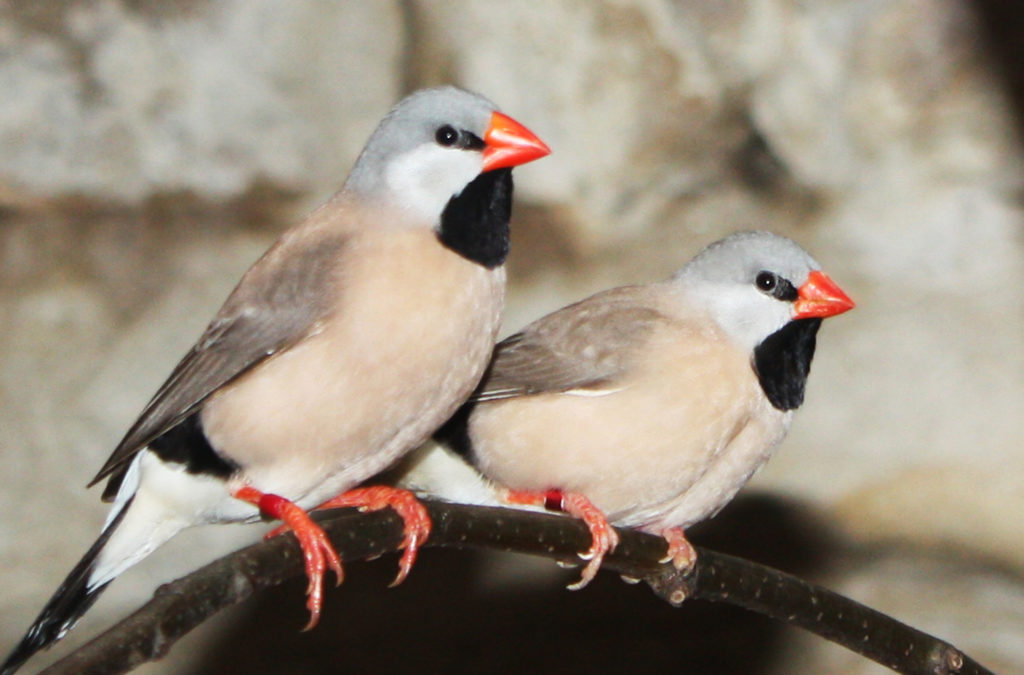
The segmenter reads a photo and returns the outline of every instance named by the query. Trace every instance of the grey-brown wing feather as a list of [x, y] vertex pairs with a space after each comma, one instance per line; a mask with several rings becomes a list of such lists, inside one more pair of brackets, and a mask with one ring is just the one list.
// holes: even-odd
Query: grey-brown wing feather
[[598, 390], [614, 385], [615, 380], [627, 371], [644, 346], [644, 337], [669, 319], [655, 309], [639, 304], [636, 296], [643, 292], [642, 287], [624, 287], [599, 294], [550, 314], [528, 326], [521, 332], [508, 337], [496, 346], [488, 373], [472, 399], [478, 403], [549, 392], [563, 392], [573, 390]]
[[[135, 454], [197, 410], [208, 397], [270, 356], [293, 345], [308, 335], [329, 310], [332, 286], [330, 278], [343, 243], [340, 237], [323, 237], [300, 244], [301, 252], [290, 242], [283, 242], [270, 249], [246, 274], [195, 345], [176, 366], [92, 481], [90, 486], [109, 476], [117, 483]], [[109, 485], [105, 497], [112, 491]]]

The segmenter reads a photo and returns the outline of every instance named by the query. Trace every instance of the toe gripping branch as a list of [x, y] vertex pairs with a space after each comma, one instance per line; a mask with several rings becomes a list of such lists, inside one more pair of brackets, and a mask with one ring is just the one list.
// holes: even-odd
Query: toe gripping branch
[[[335, 573], [339, 585], [344, 577], [340, 559], [323, 530], [311, 519], [306, 511], [292, 502], [280, 496], [261, 492], [250, 486], [245, 486], [234, 492], [234, 497], [256, 505], [264, 515], [284, 522], [265, 536], [269, 539], [289, 531], [294, 532], [303, 551], [309, 583], [307, 590], [307, 606], [312, 616], [304, 630], [309, 630], [318, 623], [321, 612], [323, 596], [323, 576], [328, 564]], [[386, 486], [374, 486], [350, 490], [317, 506], [315, 510], [348, 507], [357, 507], [362, 511], [372, 511], [392, 507], [404, 521], [403, 554], [400, 561], [398, 575], [391, 585], [395, 586], [406, 578], [415, 561], [419, 547], [427, 540], [431, 529], [431, 522], [427, 510], [411, 492]]]
[[322, 528], [311, 519], [306, 511], [292, 502], [277, 495], [261, 492], [250, 486], [244, 486], [231, 494], [236, 498], [256, 505], [262, 514], [283, 521], [284, 525], [268, 533], [267, 538], [291, 530], [297, 538], [305, 559], [305, 569], [308, 580], [307, 593], [307, 607], [310, 612], [310, 619], [303, 630], [310, 630], [318, 623], [321, 612], [323, 597], [323, 577], [328, 564], [335, 574], [339, 585], [343, 579], [343, 572], [340, 558]]
[[349, 507], [357, 507], [362, 511], [375, 511], [390, 507], [401, 517], [404, 523], [404, 538], [401, 546], [403, 553], [399, 563], [399, 572], [391, 586], [396, 586], [404, 581], [415, 562], [419, 548], [429, 537], [432, 524], [426, 508], [411, 491], [385, 486], [370, 486], [351, 490], [320, 505], [317, 509]]
[[667, 555], [660, 562], [667, 562], [671, 561], [676, 569], [682, 571], [691, 569], [696, 562], [697, 556], [696, 550], [686, 538], [683, 529], [679, 527], [672, 527], [663, 531], [662, 535], [668, 545]]
[[592, 545], [587, 551], [579, 553], [579, 557], [587, 562], [578, 581], [568, 586], [569, 590], [578, 590], [584, 587], [593, 579], [601, 565], [605, 555], [616, 547], [619, 541], [618, 535], [608, 521], [603, 512], [599, 509], [582, 494], [552, 489], [542, 492], [518, 491], [508, 491], [505, 498], [508, 503], [541, 506], [552, 511], [558, 511], [579, 518], [587, 525], [592, 537]]

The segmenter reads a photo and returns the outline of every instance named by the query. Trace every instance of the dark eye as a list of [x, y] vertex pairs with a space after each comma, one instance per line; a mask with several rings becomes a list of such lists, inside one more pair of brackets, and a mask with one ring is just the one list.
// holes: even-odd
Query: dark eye
[[799, 296], [799, 292], [788, 279], [767, 271], [761, 271], [756, 277], [755, 284], [760, 291], [781, 301], [790, 302], [797, 300]]
[[757, 274], [755, 283], [758, 289], [766, 293], [771, 293], [776, 287], [778, 283], [778, 278], [774, 273], [763, 271]]
[[438, 144], [445, 147], [450, 147], [456, 144], [458, 140], [458, 133], [453, 127], [446, 125], [441, 127], [436, 131], [435, 138]]

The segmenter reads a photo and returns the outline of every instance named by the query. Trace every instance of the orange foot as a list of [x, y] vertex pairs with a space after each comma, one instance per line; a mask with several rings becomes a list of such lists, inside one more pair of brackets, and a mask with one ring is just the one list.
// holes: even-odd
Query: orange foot
[[[315, 510], [349, 507], [357, 507], [362, 511], [374, 511], [389, 507], [395, 510], [404, 522], [404, 539], [401, 546], [404, 550], [399, 565], [399, 572], [391, 586], [396, 586], [405, 580], [416, 559], [419, 548], [429, 537], [432, 524], [426, 509], [413, 493], [406, 490], [385, 486], [374, 486], [350, 490], [317, 506]], [[287, 523], [267, 535], [274, 536], [288, 530]]]
[[264, 515], [284, 521], [285, 525], [267, 534], [268, 538], [288, 529], [294, 532], [304, 554], [306, 575], [309, 581], [307, 588], [307, 606], [311, 615], [308, 623], [303, 630], [309, 630], [316, 626], [320, 617], [323, 598], [323, 575], [328, 564], [336, 575], [338, 585], [343, 580], [343, 573], [340, 558], [321, 527], [311, 520], [307, 512], [292, 502], [280, 496], [261, 492], [250, 486], [243, 486], [232, 493], [233, 497], [256, 505]]
[[579, 554], [580, 558], [588, 561], [582, 572], [580, 580], [568, 586], [569, 590], [578, 590], [584, 588], [596, 575], [605, 555], [616, 547], [619, 541], [618, 535], [603, 513], [582, 494], [555, 490], [549, 490], [545, 492], [515, 491], [509, 490], [504, 497], [508, 503], [541, 506], [553, 511], [560, 511], [581, 519], [587, 525], [592, 537], [592, 546], [586, 551]]
[[695, 564], [697, 557], [697, 552], [686, 538], [683, 529], [676, 526], [663, 531], [662, 535], [668, 543], [668, 551], [666, 557], [660, 561], [665, 562], [671, 561], [678, 571], [688, 569]]

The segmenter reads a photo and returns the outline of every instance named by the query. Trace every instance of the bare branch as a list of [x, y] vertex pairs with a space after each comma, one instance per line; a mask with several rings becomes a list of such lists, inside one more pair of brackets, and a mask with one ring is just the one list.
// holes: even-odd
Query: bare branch
[[[768, 567], [700, 548], [697, 566], [688, 576], [659, 561], [667, 552], [663, 539], [630, 530], [619, 530], [621, 544], [605, 561], [604, 567], [645, 581], [661, 597], [676, 606], [689, 597], [734, 604], [805, 629], [899, 672], [927, 674], [955, 673], [981, 674], [990, 672], [951, 645], [842, 596]], [[157, 590], [152, 600], [132, 615], [43, 672], [58, 675], [86, 672], [109, 674], [124, 673], [145, 662], [162, 658], [176, 641], [219, 610], [304, 573], [301, 551], [293, 537], [283, 536], [235, 552]], [[590, 546], [587, 528], [572, 518], [523, 511], [427, 502], [435, 526], [428, 544], [435, 547], [486, 547], [538, 555], [578, 563], [577, 552]], [[366, 559], [396, 550], [401, 538], [401, 520], [389, 511], [367, 514], [345, 509], [316, 514], [344, 560]]]

